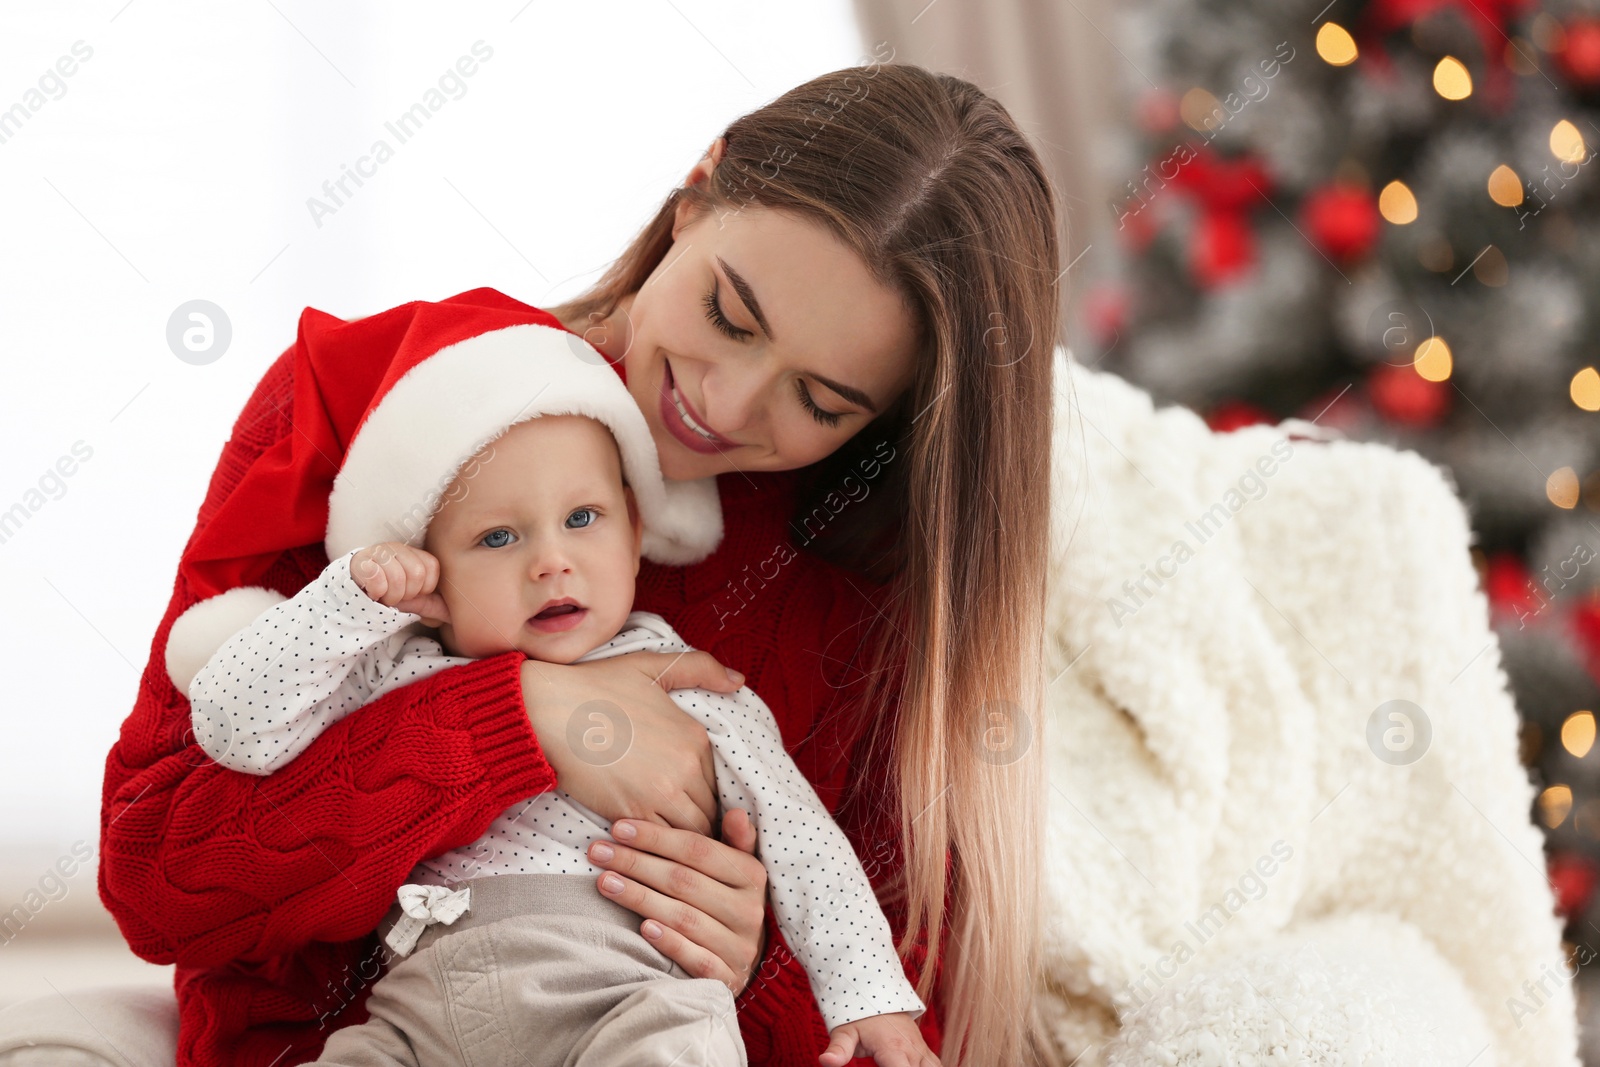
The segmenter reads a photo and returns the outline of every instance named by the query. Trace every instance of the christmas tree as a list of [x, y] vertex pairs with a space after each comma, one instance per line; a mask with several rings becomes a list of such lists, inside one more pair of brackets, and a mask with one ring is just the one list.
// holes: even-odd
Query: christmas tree
[[1087, 359], [1199, 412], [1217, 430], [1296, 417], [1421, 454], [1448, 469], [1473, 519], [1477, 563], [1521, 716], [1523, 760], [1541, 789], [1533, 816], [1546, 828], [1549, 874], [1572, 937], [1600, 945], [1600, 752], [1591, 752], [1600, 697], [1600, 195], [1600, 3], [1541, 3], [1536, 0], [1335, 0], [1322, 10], [1275, 0], [1147, 0], [1124, 12], [1123, 47], [1136, 120], [1114, 211], [1120, 266], [1084, 295]]

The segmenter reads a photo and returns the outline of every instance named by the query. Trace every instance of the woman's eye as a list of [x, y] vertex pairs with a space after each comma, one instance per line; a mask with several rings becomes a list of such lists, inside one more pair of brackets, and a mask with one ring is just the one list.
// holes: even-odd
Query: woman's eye
[[494, 548], [503, 547], [511, 542], [512, 538], [510, 531], [502, 528], [490, 531], [480, 541], [484, 546]]
[[582, 528], [592, 524], [596, 515], [592, 508], [580, 508], [568, 515], [567, 524], [568, 528]]
[[796, 386], [800, 401], [809, 413], [821, 424], [830, 427], [836, 426], [843, 417], [843, 413], [832, 412], [821, 408], [817, 405], [801, 379], [796, 379]]
[[718, 298], [719, 292], [719, 285], [714, 280], [713, 287], [702, 299], [702, 303], [706, 310], [706, 316], [715, 328], [729, 337], [738, 340], [751, 336], [750, 331], [739, 328], [732, 324], [722, 312]]

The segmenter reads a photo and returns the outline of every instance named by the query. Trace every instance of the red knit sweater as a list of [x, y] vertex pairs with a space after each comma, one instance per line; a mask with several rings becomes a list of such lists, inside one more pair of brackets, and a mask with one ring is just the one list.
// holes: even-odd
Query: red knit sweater
[[[518, 653], [507, 653], [447, 670], [393, 691], [329, 728], [294, 762], [264, 778], [216, 766], [193, 740], [188, 702], [166, 675], [164, 651], [171, 622], [197, 599], [181, 578], [155, 637], [136, 703], [106, 761], [98, 890], [135, 954], [154, 963], [175, 963], [180, 1019], [177, 1067], [285, 1067], [315, 1059], [332, 1030], [363, 1021], [381, 955], [374, 930], [416, 861], [474, 841], [508, 806], [557, 785], [523, 708]], [[709, 559], [687, 568], [642, 564], [635, 606], [664, 616], [688, 642], [745, 674], [747, 684], [771, 706], [791, 755], [844, 829], [879, 887], [901, 862], [880, 753], [866, 751], [858, 702], [865, 629], [888, 592], [788, 544], [797, 472], [720, 475], [726, 537]], [[804, 971], [789, 950], [768, 907], [766, 955], [737, 1005], [751, 1065], [813, 1066], [828, 1037]], [[198, 514], [201, 530], [253, 462], [291, 432], [294, 346], [270, 366], [233, 427]], [[311, 581], [328, 563], [319, 543], [283, 553], [258, 583], [289, 594]], [[367, 331], [387, 328], [377, 316], [336, 327], [354, 344], [372, 345]], [[940, 1050], [937, 990], [920, 1024], [931, 1049]], [[920, 943], [905, 966], [912, 982], [928, 960]], [[486, 299], [526, 308], [490, 289], [450, 299]], [[906, 928], [902, 910], [885, 908], [897, 939]], [[848, 783], [878, 784], [844, 802]]]

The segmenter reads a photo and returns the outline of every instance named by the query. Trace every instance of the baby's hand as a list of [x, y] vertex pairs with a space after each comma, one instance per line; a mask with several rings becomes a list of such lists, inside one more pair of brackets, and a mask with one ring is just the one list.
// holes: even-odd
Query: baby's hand
[[906, 1012], [899, 1012], [868, 1017], [836, 1027], [831, 1033], [830, 1045], [818, 1059], [822, 1067], [840, 1067], [856, 1055], [871, 1055], [878, 1067], [940, 1067], [940, 1061], [927, 1047], [916, 1024]]
[[440, 574], [437, 556], [401, 542], [385, 542], [357, 550], [350, 559], [351, 577], [370, 599], [399, 610], [421, 615], [426, 625], [435, 626], [448, 620], [448, 610], [442, 597], [435, 592]]

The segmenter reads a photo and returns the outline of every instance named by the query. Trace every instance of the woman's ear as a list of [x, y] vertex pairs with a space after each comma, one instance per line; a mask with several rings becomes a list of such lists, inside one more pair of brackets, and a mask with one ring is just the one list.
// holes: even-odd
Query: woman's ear
[[[708, 179], [723, 157], [726, 149], [726, 137], [718, 137], [709, 148], [706, 154], [692, 167], [685, 180], [685, 185], [693, 185]], [[672, 235], [675, 240], [682, 228], [692, 220], [690, 206], [685, 198], [680, 199], [676, 207]]]

